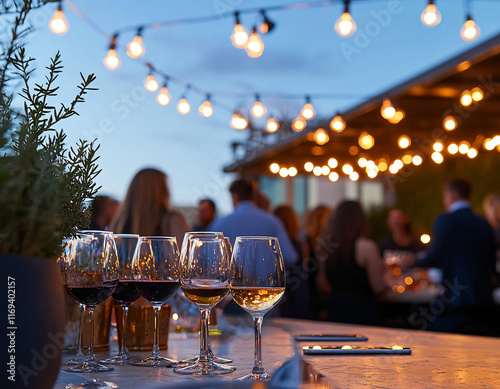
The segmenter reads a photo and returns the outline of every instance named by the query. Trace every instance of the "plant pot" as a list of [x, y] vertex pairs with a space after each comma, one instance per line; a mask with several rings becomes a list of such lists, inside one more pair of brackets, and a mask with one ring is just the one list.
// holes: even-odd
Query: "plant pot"
[[61, 270], [55, 260], [48, 259], [6, 255], [0, 255], [0, 272], [3, 280], [2, 284], [1, 325], [2, 331], [6, 331], [7, 335], [1, 336], [1, 343], [0, 361], [4, 373], [7, 366], [7, 376], [2, 372], [1, 388], [27, 388], [48, 389], [52, 388], [58, 376], [65, 335], [64, 329], [65, 321], [65, 312]]

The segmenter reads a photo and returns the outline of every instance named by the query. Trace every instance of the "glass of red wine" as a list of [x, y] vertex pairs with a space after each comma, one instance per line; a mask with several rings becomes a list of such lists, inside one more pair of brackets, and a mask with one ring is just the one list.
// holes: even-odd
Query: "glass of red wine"
[[197, 306], [201, 314], [200, 349], [200, 356], [194, 364], [174, 369], [175, 373], [190, 375], [218, 375], [231, 373], [236, 369], [235, 367], [214, 362], [214, 357], [209, 348], [209, 322], [210, 312], [229, 292], [228, 278], [229, 274], [229, 260], [223, 234], [217, 232], [213, 233], [189, 233], [185, 236], [181, 255], [180, 272], [180, 278], [181, 286], [186, 297]]
[[131, 362], [132, 366], [161, 367], [171, 367], [179, 362], [170, 358], [162, 357], [159, 351], [159, 314], [162, 304], [164, 303], [175, 294], [179, 287], [179, 255], [176, 238], [172, 237], [140, 237], [134, 255], [132, 263], [132, 270], [135, 284], [143, 297], [152, 303], [155, 312], [154, 331], [154, 342], [152, 354], [147, 358], [141, 361]]
[[119, 276], [119, 264], [113, 234], [109, 232], [95, 232], [89, 233], [85, 232], [85, 237], [79, 237], [73, 241], [73, 253], [65, 258], [65, 279], [68, 292], [80, 303], [84, 304], [88, 310], [91, 328], [90, 343], [87, 357], [82, 365], [71, 368], [71, 372], [82, 372], [86, 373], [108, 371], [114, 368], [97, 363], [94, 352], [94, 311], [97, 305], [109, 298], [118, 284]]
[[[210, 340], [210, 335], [207, 339], [208, 353], [212, 356], [214, 363], [225, 364], [232, 363], [233, 360], [217, 356], [214, 355], [211, 349]], [[230, 241], [228, 237], [224, 237], [226, 248], [226, 254], [228, 257], [228, 261], [230, 261], [232, 251], [232, 247]], [[181, 363], [194, 363], [199, 361], [199, 355], [198, 355], [182, 360]], [[185, 234], [185, 239], [195, 234], [204, 234], [204, 232], [189, 232]]]
[[131, 234], [113, 234], [120, 264], [120, 272], [118, 285], [112, 295], [122, 307], [123, 313], [123, 328], [119, 355], [102, 361], [100, 363], [109, 364], [121, 365], [125, 363], [129, 363], [133, 360], [130, 356], [127, 349], [128, 310], [131, 303], [138, 299], [142, 295], [136, 286], [132, 270], [132, 262], [135, 250], [139, 240], [139, 235]]

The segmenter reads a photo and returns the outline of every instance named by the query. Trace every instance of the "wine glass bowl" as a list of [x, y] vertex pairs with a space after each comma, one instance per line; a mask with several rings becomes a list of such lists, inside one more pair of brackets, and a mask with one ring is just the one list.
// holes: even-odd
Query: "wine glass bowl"
[[184, 240], [181, 254], [180, 271], [180, 281], [181, 287], [187, 299], [196, 305], [200, 311], [201, 317], [200, 344], [200, 355], [197, 361], [191, 365], [174, 369], [177, 374], [200, 375], [217, 375], [231, 373], [236, 369], [232, 366], [222, 365], [214, 362], [214, 357], [209, 345], [208, 321], [211, 309], [217, 305], [229, 292], [228, 278], [229, 274], [229, 260], [223, 234], [219, 233], [206, 232], [204, 233], [186, 233]]
[[158, 367], [171, 367], [179, 362], [176, 360], [162, 357], [159, 351], [159, 314], [162, 304], [164, 303], [175, 294], [179, 287], [179, 255], [176, 238], [172, 237], [140, 237], [132, 261], [132, 272], [135, 285], [143, 297], [152, 303], [155, 312], [154, 333], [154, 342], [152, 354], [147, 358], [140, 361], [130, 363], [135, 366]]
[[237, 237], [233, 249], [230, 272], [230, 290], [234, 301], [251, 315], [254, 323], [255, 333], [255, 354], [254, 367], [251, 374], [241, 378], [243, 380], [270, 380], [270, 376], [263, 367], [261, 353], [261, 328], [264, 315], [276, 305], [283, 296], [285, 289], [285, 272], [283, 260], [277, 237]]

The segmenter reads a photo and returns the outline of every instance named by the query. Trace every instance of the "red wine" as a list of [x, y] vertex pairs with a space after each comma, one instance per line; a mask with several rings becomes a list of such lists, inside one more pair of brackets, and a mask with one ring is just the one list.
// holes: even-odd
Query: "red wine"
[[143, 297], [150, 301], [150, 302], [160, 304], [164, 302], [174, 295], [177, 290], [179, 286], [179, 281], [135, 281], [135, 284], [141, 293]]
[[141, 292], [137, 288], [134, 281], [124, 281], [120, 280], [115, 290], [112, 295], [118, 302], [122, 303], [130, 303], [136, 300], [141, 296]]
[[105, 282], [103, 285], [95, 286], [67, 286], [67, 289], [74, 298], [81, 303], [90, 306], [95, 306], [103, 302], [110, 297], [119, 281], [117, 280]]

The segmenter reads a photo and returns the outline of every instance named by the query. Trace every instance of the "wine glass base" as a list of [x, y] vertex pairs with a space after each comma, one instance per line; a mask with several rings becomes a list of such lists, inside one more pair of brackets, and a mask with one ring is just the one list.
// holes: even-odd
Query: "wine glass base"
[[[221, 357], [214, 356], [213, 359], [214, 362], [220, 364], [228, 364], [233, 362], [233, 360]], [[194, 356], [183, 360], [179, 362], [182, 363], [188, 363], [192, 364], [193, 363], [197, 363], [199, 360], [199, 356]]]
[[115, 356], [104, 360], [100, 360], [99, 363], [107, 365], [119, 365], [130, 364], [134, 362], [140, 362], [140, 359], [135, 357], [131, 357], [129, 356], [125, 358], [126, 357], [119, 356]]
[[114, 369], [114, 367], [102, 365], [96, 362], [84, 362], [83, 364], [69, 368], [61, 369], [67, 372], [82, 373], [87, 373], [104, 372], [109, 371]]
[[249, 381], [253, 380], [260, 381], [267, 381], [271, 379], [271, 376], [265, 371], [261, 373], [252, 373], [250, 374], [237, 379], [239, 381]]
[[64, 389], [78, 389], [87, 387], [92, 388], [112, 388], [110, 389], [118, 388], [118, 385], [113, 382], [107, 381], [103, 381], [96, 379], [92, 379], [85, 382], [83, 382], [79, 384], [67, 384]]
[[130, 364], [133, 366], [148, 367], [172, 367], [179, 364], [179, 361], [172, 359], [164, 357], [149, 357], [145, 359], [138, 361], [132, 361]]
[[193, 364], [185, 367], [179, 367], [174, 369], [174, 373], [185, 375], [207, 375], [211, 376], [227, 374], [234, 372], [236, 369], [236, 367], [227, 365], [220, 364], [212, 362], [208, 362], [202, 363], [197, 362]]
[[76, 357], [69, 360], [65, 362], [66, 367], [67, 366], [80, 365], [85, 361], [85, 357], [83, 356], [81, 357]]

